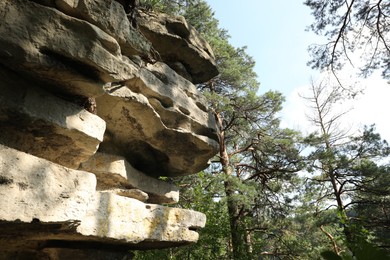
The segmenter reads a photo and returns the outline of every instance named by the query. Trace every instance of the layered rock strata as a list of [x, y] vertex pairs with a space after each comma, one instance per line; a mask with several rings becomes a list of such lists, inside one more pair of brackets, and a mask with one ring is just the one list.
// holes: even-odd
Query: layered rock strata
[[138, 12], [139, 30], [131, 25], [121, 3], [113, 0], [2, 0], [0, 6], [0, 128], [0, 259], [85, 259], [86, 255], [99, 259], [127, 259], [129, 249], [145, 249], [175, 246], [196, 242], [198, 237], [197, 229], [205, 226], [205, 215], [199, 212], [160, 205], [178, 203], [180, 190], [173, 184], [160, 180], [160, 176], [172, 177], [193, 174], [207, 167], [208, 161], [217, 151], [217, 137], [214, 119], [207, 109], [207, 102], [193, 84], [209, 80], [218, 73], [210, 47], [182, 17], [173, 17], [152, 12]]

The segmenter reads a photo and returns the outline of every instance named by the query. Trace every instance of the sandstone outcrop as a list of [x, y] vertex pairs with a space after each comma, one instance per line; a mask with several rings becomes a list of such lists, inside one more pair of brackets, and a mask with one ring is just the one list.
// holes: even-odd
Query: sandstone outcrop
[[207, 109], [207, 102], [193, 84], [207, 81], [218, 74], [211, 48], [183, 18], [143, 11], [138, 14], [139, 29], [133, 27], [127, 18], [122, 5], [115, 0], [2, 0], [0, 6], [0, 117], [0, 259], [83, 259], [87, 256], [97, 259], [127, 259], [129, 249], [144, 249], [170, 247], [196, 242], [198, 237], [197, 229], [205, 226], [205, 215], [199, 212], [160, 205], [177, 203], [179, 199], [179, 187], [158, 178], [162, 176], [172, 177], [193, 174], [208, 167], [208, 160], [217, 152], [217, 134], [214, 119]]
[[207, 167], [207, 162], [215, 153], [217, 136], [213, 125], [213, 120], [206, 109], [206, 104], [192, 83], [179, 76], [165, 64], [161, 63], [146, 66], [139, 71], [139, 77], [128, 81], [123, 85], [117, 85], [106, 88], [106, 94], [97, 97], [98, 115], [107, 122], [107, 130], [109, 143], [103, 142], [101, 148], [115, 154], [110, 145], [114, 145], [136, 168], [141, 168], [147, 173], [153, 176], [178, 176], [196, 173]]
[[[2, 168], [0, 175], [0, 197], [1, 216], [0, 229], [4, 232], [0, 233], [0, 250], [10, 249], [9, 234], [4, 235], [5, 231], [17, 233], [18, 235], [11, 239], [23, 241], [16, 241], [17, 250], [25, 250], [37, 248], [39, 243], [51, 243], [51, 241], [73, 241], [101, 243], [117, 245], [126, 248], [133, 248], [135, 243], [137, 248], [142, 248], [145, 244], [149, 246], [150, 241], [156, 241], [157, 247], [167, 243], [195, 242], [198, 238], [198, 233], [193, 230], [205, 226], [205, 214], [189, 210], [170, 208], [154, 204], [146, 204], [134, 199], [116, 195], [110, 192], [95, 192], [96, 180], [94, 174], [88, 172], [70, 169], [40, 158], [0, 145], [0, 164]], [[24, 228], [20, 228], [24, 222]], [[26, 223], [32, 223], [29, 227]]]

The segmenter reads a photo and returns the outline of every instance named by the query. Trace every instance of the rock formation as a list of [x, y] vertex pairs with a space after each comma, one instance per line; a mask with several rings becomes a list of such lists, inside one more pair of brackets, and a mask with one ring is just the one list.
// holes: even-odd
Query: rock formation
[[0, 259], [129, 259], [128, 250], [133, 249], [146, 249], [170, 247], [196, 242], [198, 237], [197, 229], [205, 226], [205, 215], [195, 211], [164, 206], [179, 202], [179, 190], [175, 185], [161, 180], [160, 176], [176, 177], [195, 173], [207, 167], [209, 159], [216, 153], [218, 146], [215, 122], [208, 110], [206, 101], [194, 85], [208, 80], [218, 74], [211, 48], [183, 18], [152, 12], [139, 12], [136, 27], [130, 24], [120, 0], [1, 0], [0, 5], [0, 245]]

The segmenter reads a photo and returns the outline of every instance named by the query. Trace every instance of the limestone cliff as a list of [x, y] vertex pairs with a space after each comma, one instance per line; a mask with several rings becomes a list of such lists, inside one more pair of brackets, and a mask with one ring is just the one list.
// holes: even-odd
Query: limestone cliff
[[207, 167], [208, 160], [216, 153], [218, 144], [215, 123], [207, 108], [206, 101], [194, 85], [208, 80], [218, 74], [211, 48], [184, 19], [150, 11], [137, 11], [137, 27], [132, 26], [119, 0], [1, 0], [0, 6], [0, 259], [88, 259], [125, 259], [128, 249], [172, 247], [197, 242], [198, 236], [197, 229], [205, 226], [205, 214], [189, 210], [158, 205], [178, 203], [179, 197], [178, 187], [157, 178], [161, 176], [181, 176], [195, 173]]

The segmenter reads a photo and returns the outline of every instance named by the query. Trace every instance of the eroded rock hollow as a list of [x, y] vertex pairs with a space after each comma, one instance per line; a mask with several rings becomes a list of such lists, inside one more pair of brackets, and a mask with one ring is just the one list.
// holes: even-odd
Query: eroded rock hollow
[[195, 211], [164, 206], [179, 202], [179, 190], [175, 185], [159, 180], [160, 175], [172, 177], [193, 174], [207, 167], [209, 159], [216, 153], [218, 146], [215, 122], [207, 108], [207, 102], [194, 84], [205, 82], [218, 74], [211, 48], [184, 19], [150, 11], [137, 10], [137, 27], [129, 18], [121, 1], [103, 0], [1, 0], [0, 5], [0, 245], [0, 259], [126, 259], [128, 249], [146, 249], [170, 247], [196, 242], [198, 237], [197, 229], [205, 226], [205, 215]]

